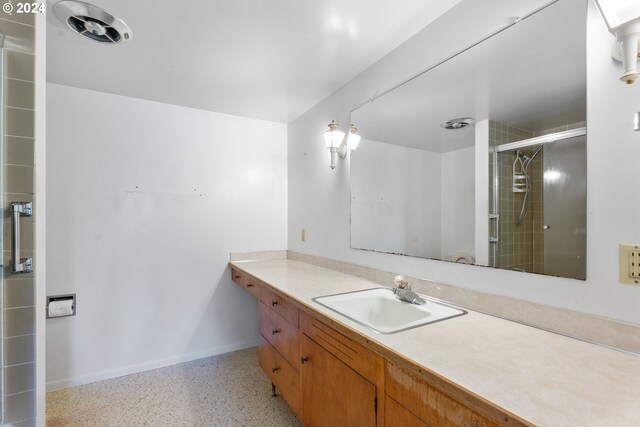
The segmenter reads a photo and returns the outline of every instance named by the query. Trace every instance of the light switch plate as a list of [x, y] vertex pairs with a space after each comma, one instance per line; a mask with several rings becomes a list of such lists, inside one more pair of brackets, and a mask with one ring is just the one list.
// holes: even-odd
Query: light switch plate
[[623, 243], [619, 245], [620, 281], [623, 283], [640, 285], [640, 244], [633, 244]]

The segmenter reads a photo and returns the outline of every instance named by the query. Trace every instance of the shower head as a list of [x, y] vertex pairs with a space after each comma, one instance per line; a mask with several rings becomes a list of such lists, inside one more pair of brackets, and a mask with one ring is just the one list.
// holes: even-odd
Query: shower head
[[72, 0], [65, 0], [57, 3], [53, 6], [54, 15], [76, 33], [91, 40], [105, 44], [116, 44], [124, 40], [130, 40], [132, 37], [132, 32], [129, 26], [125, 22], [102, 9], [91, 4], [80, 1]]
[[515, 153], [516, 158], [523, 158], [526, 164], [527, 164], [534, 160], [538, 153], [542, 150], [543, 146], [540, 146], [534, 153], [531, 157], [527, 155], [521, 150], [516, 150]]

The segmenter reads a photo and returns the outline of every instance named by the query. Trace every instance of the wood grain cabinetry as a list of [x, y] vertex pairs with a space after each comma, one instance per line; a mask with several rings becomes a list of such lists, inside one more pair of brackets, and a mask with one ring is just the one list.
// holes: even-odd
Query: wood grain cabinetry
[[260, 287], [260, 281], [249, 275], [237, 269], [232, 267], [231, 270], [232, 276], [232, 280], [241, 287], [253, 295], [257, 298], [259, 297]]
[[274, 312], [284, 319], [297, 329], [299, 320], [299, 312], [298, 307], [282, 295], [263, 286], [260, 291], [260, 301]]
[[245, 277], [248, 276], [243, 272], [237, 269], [232, 267], [231, 270], [231, 275], [232, 279], [235, 283], [243, 288], [244, 288]]
[[284, 357], [261, 335], [259, 349], [259, 365], [272, 382], [278, 389], [289, 405], [296, 414], [300, 415], [300, 377], [296, 363], [292, 364]]
[[425, 380], [415, 376], [391, 362], [387, 362], [385, 366], [385, 374], [386, 394], [403, 408], [413, 414], [427, 425], [432, 427], [451, 426], [496, 427], [502, 425], [509, 425], [509, 419], [505, 418], [499, 423], [464, 404], [450, 395], [440, 390]]
[[319, 344], [303, 334], [302, 341], [302, 355], [304, 362], [301, 369], [302, 393], [302, 420], [305, 426], [309, 427], [360, 426], [364, 427], [376, 426], [376, 386], [364, 378]]
[[302, 420], [307, 427], [326, 426], [370, 426], [383, 425], [379, 402], [379, 398], [383, 397], [383, 378], [382, 374], [384, 361], [381, 356], [302, 311], [300, 317], [302, 365], [301, 369], [302, 411]]
[[297, 367], [299, 364], [300, 353], [299, 342], [299, 329], [263, 303], [259, 303], [260, 317], [260, 335], [271, 344], [284, 358]]
[[531, 426], [531, 424], [440, 377], [414, 365], [398, 354], [389, 352], [352, 330], [340, 325], [318, 312], [277, 291], [237, 268], [232, 268], [232, 278], [239, 285], [259, 299], [260, 327], [259, 364], [306, 427], [342, 426], [417, 427], [463, 426], [484, 427], [511, 426]]
[[395, 400], [387, 395], [386, 394], [385, 403], [385, 426], [390, 427], [394, 426], [411, 427], [431, 427], [424, 422], [414, 414]]
[[260, 366], [296, 414], [300, 415], [300, 375], [299, 371], [300, 357], [300, 335], [298, 327], [298, 307], [290, 302], [282, 295], [269, 289], [265, 286], [261, 286], [259, 296], [260, 302], [259, 306], [260, 316], [260, 343], [259, 352]]

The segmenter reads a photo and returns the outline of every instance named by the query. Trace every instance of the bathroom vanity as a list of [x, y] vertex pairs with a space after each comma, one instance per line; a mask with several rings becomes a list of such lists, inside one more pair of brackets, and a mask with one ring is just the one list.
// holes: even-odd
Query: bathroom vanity
[[312, 301], [319, 296], [379, 287], [377, 283], [355, 276], [290, 259], [231, 261], [233, 280], [260, 300], [260, 366], [306, 426], [328, 425], [489, 426], [637, 425], [640, 415], [640, 401], [635, 397], [640, 391], [640, 357], [469, 310], [467, 315], [393, 334], [380, 334]]

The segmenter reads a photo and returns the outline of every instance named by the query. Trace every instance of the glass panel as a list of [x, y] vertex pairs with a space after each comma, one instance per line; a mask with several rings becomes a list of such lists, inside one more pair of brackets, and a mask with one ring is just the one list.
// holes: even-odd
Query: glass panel
[[546, 142], [542, 143], [538, 138], [494, 146], [490, 151], [491, 212], [498, 215], [490, 215], [490, 262], [493, 267], [586, 280], [586, 136], [565, 135], [561, 133], [545, 135]]
[[[351, 244], [353, 248], [548, 274], [584, 278], [584, 274], [545, 270], [543, 220], [543, 167], [545, 135], [567, 132], [560, 138], [575, 137], [586, 124], [586, 1], [555, 2], [513, 25], [353, 110], [351, 117], [363, 138], [358, 149], [351, 154]], [[463, 128], [446, 129], [448, 120], [473, 117], [476, 123]], [[534, 146], [514, 145], [535, 138]], [[523, 171], [526, 162], [529, 174]], [[580, 229], [585, 225], [573, 224]]]
[[544, 263], [543, 270], [544, 274], [582, 279], [586, 279], [586, 136], [566, 140], [560, 143], [552, 143], [545, 146], [543, 182], [544, 192], [544, 223], [541, 228], [544, 234]]

